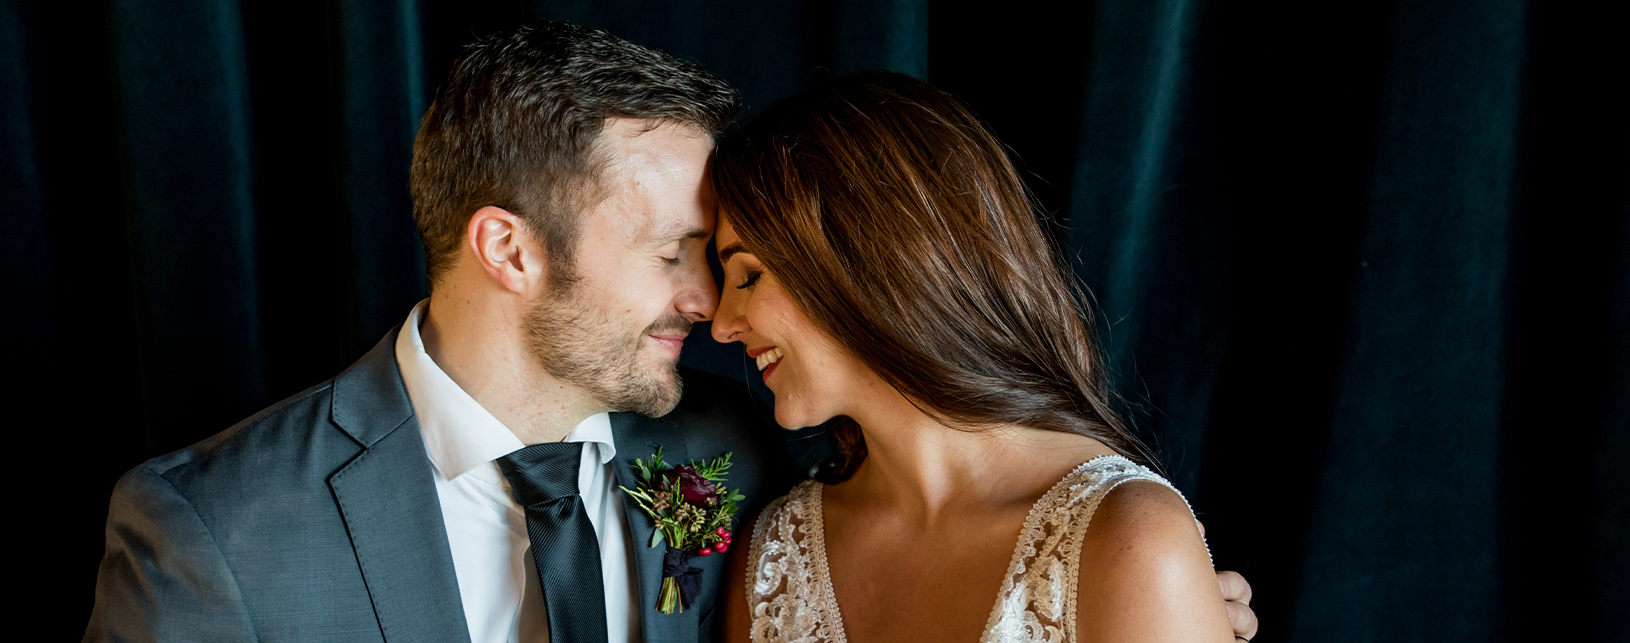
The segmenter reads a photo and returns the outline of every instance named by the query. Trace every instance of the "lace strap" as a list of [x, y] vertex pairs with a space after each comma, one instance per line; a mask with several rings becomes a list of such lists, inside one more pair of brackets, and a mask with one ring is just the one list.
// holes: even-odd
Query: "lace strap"
[[826, 564], [820, 483], [808, 480], [766, 507], [754, 529], [750, 546], [746, 596], [751, 612], [751, 640], [758, 642], [843, 643], [845, 639]]
[[1033, 642], [1048, 643], [1072, 642], [1077, 640], [1075, 619], [1081, 549], [1086, 531], [1096, 510], [1108, 493], [1123, 483], [1136, 480], [1150, 481], [1177, 491], [1161, 476], [1118, 455], [1095, 458], [1081, 465], [1052, 488], [1033, 507], [1025, 522], [995, 606], [981, 641], [987, 643]]

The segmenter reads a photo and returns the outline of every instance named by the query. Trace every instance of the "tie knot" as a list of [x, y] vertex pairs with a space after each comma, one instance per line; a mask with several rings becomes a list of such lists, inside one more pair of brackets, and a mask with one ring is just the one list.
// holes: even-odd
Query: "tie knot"
[[525, 506], [577, 495], [579, 491], [577, 482], [583, 442], [563, 442], [532, 445], [498, 458], [497, 462], [513, 488], [518, 501]]

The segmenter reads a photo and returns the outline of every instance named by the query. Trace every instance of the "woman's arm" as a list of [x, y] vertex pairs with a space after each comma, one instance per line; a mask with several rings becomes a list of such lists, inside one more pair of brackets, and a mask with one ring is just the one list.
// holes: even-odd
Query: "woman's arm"
[[1190, 509], [1179, 495], [1159, 484], [1143, 481], [1124, 482], [1107, 494], [1092, 518], [1083, 542], [1076, 614], [1079, 642], [1178, 642], [1209, 641], [1233, 643], [1234, 637], [1217, 579]]
[[750, 643], [751, 611], [747, 603], [746, 592], [751, 545], [757, 517], [745, 522], [743, 528], [737, 532], [743, 539], [738, 546], [732, 546], [729, 553], [730, 557], [723, 586], [723, 595], [718, 598], [718, 608], [721, 612], [721, 625], [720, 640], [726, 643]]

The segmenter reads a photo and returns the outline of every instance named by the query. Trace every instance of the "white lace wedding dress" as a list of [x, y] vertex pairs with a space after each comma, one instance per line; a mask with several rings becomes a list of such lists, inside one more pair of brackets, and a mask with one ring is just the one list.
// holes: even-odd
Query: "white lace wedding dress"
[[[1076, 640], [1074, 613], [1081, 544], [1092, 515], [1104, 496], [1119, 484], [1133, 480], [1146, 480], [1172, 487], [1164, 478], [1120, 456], [1101, 456], [1080, 465], [1038, 500], [1028, 515], [982, 638], [982, 643], [1071, 642]], [[807, 481], [770, 504], [761, 515], [752, 536], [747, 590], [752, 622], [751, 640], [760, 643], [844, 643], [846, 638], [838, 604], [834, 597], [826, 555], [820, 482]]]

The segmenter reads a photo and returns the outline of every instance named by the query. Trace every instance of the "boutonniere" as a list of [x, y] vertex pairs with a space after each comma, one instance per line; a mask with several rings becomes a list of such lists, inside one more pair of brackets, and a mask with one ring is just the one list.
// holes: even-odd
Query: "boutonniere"
[[700, 590], [702, 570], [689, 566], [692, 558], [726, 553], [732, 541], [731, 530], [737, 502], [746, 498], [724, 486], [725, 476], [731, 465], [729, 452], [713, 460], [670, 467], [664, 462], [660, 446], [648, 463], [636, 458], [635, 464], [640, 481], [637, 489], [622, 488], [655, 523], [656, 527], [650, 541], [650, 548], [665, 542], [668, 547], [664, 558], [663, 579], [656, 609], [665, 614], [680, 612], [689, 607]]

